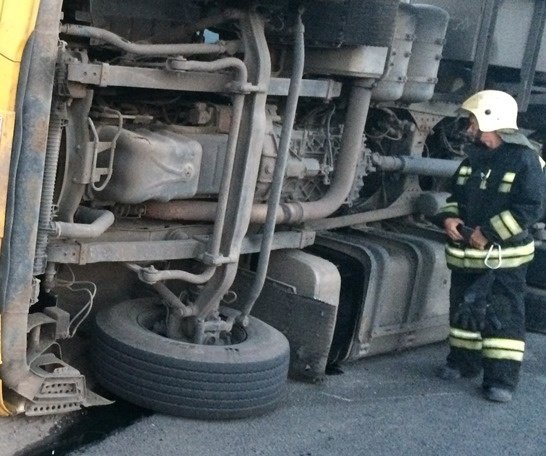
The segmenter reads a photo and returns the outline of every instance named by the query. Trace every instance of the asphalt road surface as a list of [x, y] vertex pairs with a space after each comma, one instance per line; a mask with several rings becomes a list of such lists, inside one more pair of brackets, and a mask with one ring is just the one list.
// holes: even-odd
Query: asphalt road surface
[[[329, 376], [322, 384], [289, 383], [287, 398], [283, 406], [267, 416], [230, 422], [210, 422], [190, 420], [156, 414], [140, 415], [130, 424], [114, 430], [97, 432], [94, 442], [85, 444], [84, 434], [71, 448], [61, 446], [72, 434], [91, 432], [101, 419], [88, 417], [82, 418], [80, 430], [68, 429], [58, 437], [57, 444], [38, 451], [18, 453], [39, 455], [64, 454], [93, 456], [200, 455], [244, 456], [249, 455], [278, 456], [382, 455], [546, 455], [546, 335], [529, 333], [521, 383], [513, 401], [508, 404], [491, 403], [481, 398], [478, 379], [447, 382], [434, 377], [435, 368], [443, 364], [447, 349], [446, 344], [437, 344], [397, 354], [372, 358], [343, 366], [344, 374]], [[121, 420], [124, 412], [112, 408], [117, 414], [114, 422]]]

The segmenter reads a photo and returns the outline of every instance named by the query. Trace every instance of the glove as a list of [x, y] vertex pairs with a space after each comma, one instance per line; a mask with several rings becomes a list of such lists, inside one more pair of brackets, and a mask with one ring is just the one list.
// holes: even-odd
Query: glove
[[461, 328], [474, 332], [480, 332], [485, 326], [485, 322], [487, 310], [487, 303], [486, 299], [480, 299], [471, 291], [465, 294], [463, 302], [459, 304], [457, 311], [454, 316], [454, 322]]
[[467, 292], [464, 297], [464, 301], [460, 305], [454, 317], [454, 322], [462, 328], [474, 332], [480, 332], [485, 328], [496, 331], [502, 329], [502, 325], [496, 314], [493, 306], [485, 298], [477, 296], [472, 292]]

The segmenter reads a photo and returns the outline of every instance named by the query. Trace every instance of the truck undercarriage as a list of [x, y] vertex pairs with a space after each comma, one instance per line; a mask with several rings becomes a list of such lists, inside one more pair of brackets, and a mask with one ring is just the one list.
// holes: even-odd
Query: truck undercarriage
[[[287, 374], [313, 381], [323, 377], [327, 365], [441, 340], [447, 336], [449, 276], [443, 258], [443, 236], [425, 217], [434, 214], [445, 198], [447, 181], [462, 157], [463, 127], [456, 104], [488, 69], [470, 62], [441, 61], [450, 16], [442, 7], [389, 0], [296, 2], [138, 1], [58, 0], [40, 3], [36, 24], [26, 46], [20, 69], [1, 261], [2, 323], [2, 377], [6, 412], [37, 415], [67, 411], [110, 402], [90, 391], [77, 358], [71, 366], [63, 360], [62, 351], [77, 339], [88, 344], [93, 367], [87, 375], [121, 398], [158, 411], [197, 418], [232, 418], [264, 413], [281, 402]], [[496, 84], [514, 84], [528, 103], [540, 88], [515, 85], [511, 69], [492, 73]], [[541, 130], [530, 108], [527, 127], [540, 138]]]

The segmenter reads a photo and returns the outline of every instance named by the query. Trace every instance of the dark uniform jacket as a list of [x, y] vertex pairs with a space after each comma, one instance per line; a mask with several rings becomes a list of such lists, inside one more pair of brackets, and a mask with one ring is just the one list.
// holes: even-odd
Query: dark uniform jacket
[[534, 243], [528, 228], [540, 219], [543, 213], [543, 204], [546, 193], [546, 180], [543, 171], [543, 163], [537, 153], [529, 148], [518, 144], [503, 143], [499, 148], [492, 150], [483, 147], [472, 145], [466, 151], [468, 157], [462, 162], [453, 178], [452, 186], [453, 192], [438, 216], [437, 220], [441, 225], [447, 217], [457, 217], [462, 219], [466, 225], [473, 228], [480, 226], [483, 233], [493, 247], [492, 249], [478, 250], [462, 243], [449, 241], [446, 247], [446, 257], [449, 268], [477, 270], [492, 267], [510, 268], [519, 266], [532, 260], [534, 253]]

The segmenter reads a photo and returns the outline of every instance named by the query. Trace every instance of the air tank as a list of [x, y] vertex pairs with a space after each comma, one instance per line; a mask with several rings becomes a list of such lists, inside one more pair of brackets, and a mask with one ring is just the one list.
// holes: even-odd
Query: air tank
[[391, 47], [386, 75], [378, 82], [372, 92], [372, 99], [375, 101], [394, 101], [400, 99], [403, 94], [406, 81], [408, 68], [412, 51], [416, 28], [416, 18], [414, 12], [414, 8], [408, 5], [401, 4], [398, 11], [395, 26], [394, 36]]
[[401, 100], [409, 103], [426, 101], [431, 99], [433, 95], [443, 48], [449, 19], [448, 13], [440, 7], [416, 3], [413, 7], [417, 18], [416, 35], [409, 64], [406, 82]]

